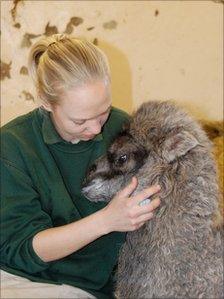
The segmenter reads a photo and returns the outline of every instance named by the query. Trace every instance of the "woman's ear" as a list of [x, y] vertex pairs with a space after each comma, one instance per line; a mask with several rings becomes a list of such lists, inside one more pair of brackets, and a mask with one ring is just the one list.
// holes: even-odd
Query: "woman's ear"
[[46, 102], [42, 102], [41, 107], [43, 107], [46, 111], [51, 112], [52, 112], [52, 105], [50, 103]]

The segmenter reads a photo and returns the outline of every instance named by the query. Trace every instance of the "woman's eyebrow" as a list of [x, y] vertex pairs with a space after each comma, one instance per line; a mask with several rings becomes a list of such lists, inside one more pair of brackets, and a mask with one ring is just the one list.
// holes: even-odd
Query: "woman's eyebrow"
[[105, 111], [96, 116], [92, 118], [86, 119], [75, 119], [71, 118], [71, 120], [76, 121], [85, 121], [90, 120], [99, 116], [105, 113], [109, 110], [111, 109], [111, 104]]

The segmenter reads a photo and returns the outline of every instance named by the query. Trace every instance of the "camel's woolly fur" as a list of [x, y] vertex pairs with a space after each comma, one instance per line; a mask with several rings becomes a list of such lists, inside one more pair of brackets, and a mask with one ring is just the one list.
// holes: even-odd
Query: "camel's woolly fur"
[[218, 193], [217, 172], [211, 151], [212, 144], [198, 123], [192, 119], [189, 115], [172, 103], [155, 101], [143, 104], [133, 116], [129, 126], [114, 141], [108, 150], [107, 155], [99, 159], [88, 175], [86, 186], [83, 190], [84, 194], [92, 201], [109, 200], [128, 182], [133, 175], [137, 176], [139, 183], [136, 193], [149, 185], [157, 184], [161, 186], [160, 198], [161, 204], [153, 219], [149, 221], [139, 230], [127, 233], [126, 241], [120, 253], [117, 275], [116, 296], [123, 299], [134, 298], [138, 299], [143, 298], [223, 298], [223, 259], [222, 228], [213, 225], [213, 219], [218, 213]]

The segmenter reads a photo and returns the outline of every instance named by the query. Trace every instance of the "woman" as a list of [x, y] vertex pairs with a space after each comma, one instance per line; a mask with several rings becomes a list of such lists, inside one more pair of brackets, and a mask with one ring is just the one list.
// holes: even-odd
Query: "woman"
[[[12, 121], [3, 127], [1, 132], [2, 146], [1, 160], [2, 166], [2, 215], [1, 264], [3, 281], [16, 280], [18, 284], [7, 290], [7, 283], [3, 284], [3, 297], [32, 298], [62, 297], [67, 298], [112, 298], [115, 268], [119, 250], [125, 238], [125, 232], [137, 229], [153, 216], [152, 212], [159, 204], [159, 197], [146, 206], [138, 206], [140, 202], [158, 191], [158, 186], [151, 187], [134, 196], [130, 196], [138, 184], [135, 177], [107, 206], [103, 203], [91, 203], [81, 193], [81, 185], [87, 169], [95, 159], [104, 154], [111, 141], [121, 129], [123, 123], [129, 119], [124, 112], [111, 107], [110, 76], [108, 62], [102, 51], [89, 42], [59, 34], [39, 40], [31, 49], [29, 60], [29, 68], [35, 82], [41, 106], [33, 111]], [[25, 294], [25, 288], [30, 291]]]

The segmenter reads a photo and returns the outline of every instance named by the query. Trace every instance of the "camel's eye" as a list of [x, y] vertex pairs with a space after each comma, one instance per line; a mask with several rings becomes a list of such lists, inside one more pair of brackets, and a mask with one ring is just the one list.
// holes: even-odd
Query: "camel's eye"
[[122, 155], [117, 159], [117, 163], [120, 165], [124, 164], [127, 160], [127, 155], [125, 154], [123, 155]]

